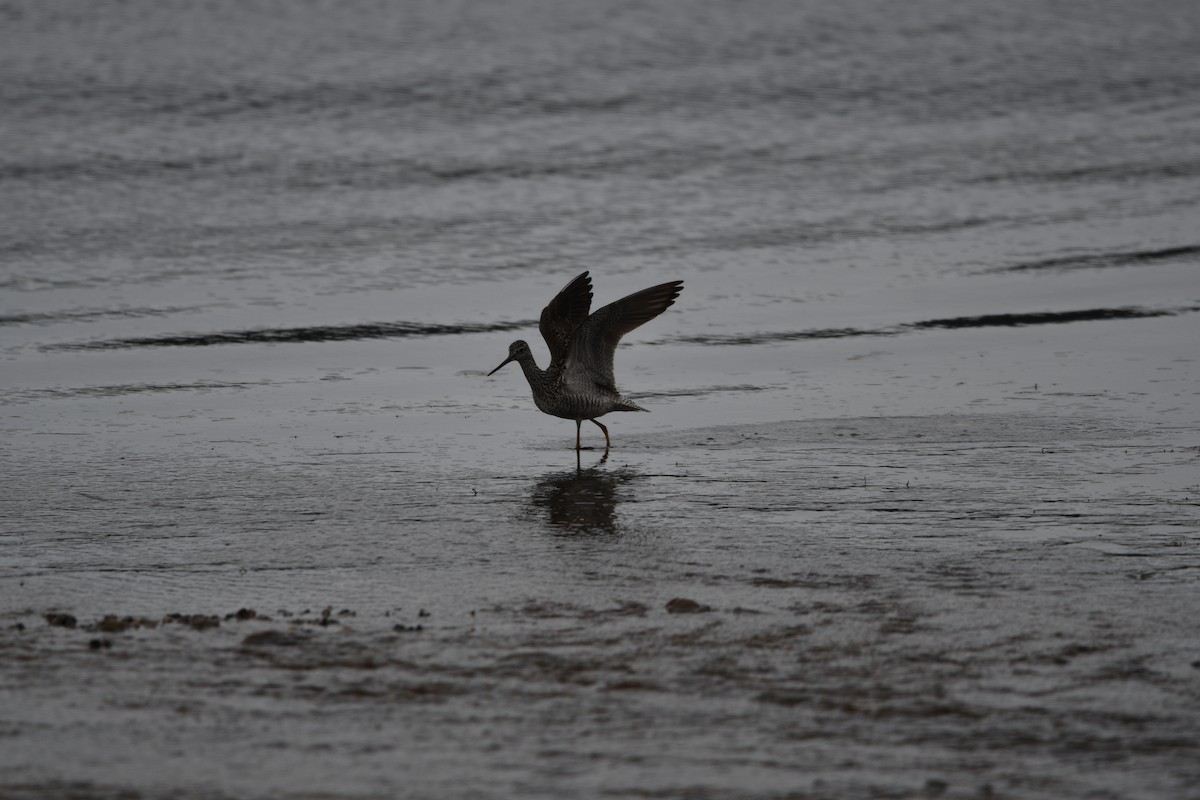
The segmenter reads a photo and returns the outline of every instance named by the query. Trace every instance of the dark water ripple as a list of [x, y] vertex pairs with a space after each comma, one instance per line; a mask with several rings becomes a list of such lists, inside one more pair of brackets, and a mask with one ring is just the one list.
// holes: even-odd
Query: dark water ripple
[[10, 392], [0, 392], [0, 404], [19, 404], [45, 399], [57, 399], [77, 397], [110, 398], [134, 395], [182, 392], [201, 394], [207, 391], [237, 389], [275, 385], [272, 381], [243, 381], [233, 382], [211, 381], [192, 381], [194, 382], [93, 385], [63, 388], [29, 389]]
[[77, 343], [46, 345], [42, 350], [105, 350], [158, 347], [199, 347], [234, 344], [297, 343], [401, 338], [501, 332], [525, 329], [536, 326], [536, 321], [526, 320], [516, 322], [440, 324], [399, 322], [270, 329], [259, 329], [116, 339]]
[[66, 322], [78, 322], [105, 319], [156, 317], [164, 317], [201, 310], [201, 307], [166, 307], [162, 308], [136, 308], [90, 309], [44, 313], [24, 313], [0, 315], [0, 326], [31, 325], [48, 325]]
[[[296, 343], [465, 335], [534, 329], [536, 320], [510, 322], [449, 324], [396, 322], [242, 330], [113, 339], [44, 345], [42, 351], [85, 351], [164, 347], [200, 347], [237, 344]], [[1168, 309], [1134, 307], [1100, 308], [1053, 312], [1007, 313], [934, 319], [870, 329], [854, 328], [834, 328], [749, 334], [711, 335], [707, 334], [675, 337], [663, 341], [678, 343], [710, 345], [747, 345], [815, 339], [834, 339], [856, 337], [891, 336], [924, 329], [1017, 327], [1090, 321], [1131, 319], [1172, 316], [1200, 310], [1200, 305]]]
[[903, 327], [912, 329], [935, 328], [1017, 327], [1032, 325], [1059, 324], [1083, 321], [1130, 319], [1169, 316], [1196, 310], [1196, 308], [1182, 308], [1173, 310], [1124, 307], [1120, 308], [1105, 308], [1058, 312], [1010, 313], [938, 319], [911, 323]]
[[1200, 245], [1186, 245], [1159, 249], [1087, 254], [1075, 256], [1064, 256], [1045, 259], [1008, 266], [992, 268], [989, 272], [1018, 272], [1059, 271], [1134, 266], [1171, 260], [1200, 257]]
[[944, 329], [1010, 327], [1018, 327], [1091, 321], [1147, 318], [1179, 315], [1200, 310], [1196, 305], [1171, 309], [1158, 309], [1133, 307], [1103, 308], [1056, 312], [1007, 313], [934, 319], [870, 329], [854, 328], [818, 329], [758, 333], [752, 334], [700, 335], [671, 338], [670, 342], [710, 345], [753, 345], [815, 339], [832, 339], [856, 337], [893, 336], [924, 329]]

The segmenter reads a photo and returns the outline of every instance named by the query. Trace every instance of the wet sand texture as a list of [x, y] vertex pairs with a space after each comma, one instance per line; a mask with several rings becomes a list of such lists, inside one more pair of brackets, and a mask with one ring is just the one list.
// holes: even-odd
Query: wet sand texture
[[[1197, 641], [1195, 450], [1095, 420], [1007, 415], [852, 419], [722, 427], [653, 435], [619, 467], [586, 461], [530, 479], [491, 472], [379, 470], [379, 461], [350, 458], [321, 469], [259, 469], [225, 477], [268, 531], [243, 527], [200, 555], [185, 541], [213, 536], [209, 495], [142, 474], [138, 503], [118, 500], [129, 473], [88, 485], [108, 502], [79, 504], [74, 516], [103, 505], [108, 543], [80, 563], [77, 545], [48, 541], [7, 547], [27, 562], [4, 619], [5, 791], [17, 797], [102, 796], [134, 787], [144, 796], [607, 796], [1188, 797], [1200, 776], [1200, 652]], [[147, 619], [79, 612], [170, 604], [179, 596], [191, 612]], [[10, 610], [16, 598], [63, 597], [77, 619]], [[159, 539], [146, 516], [167, 503], [178, 525]], [[354, 605], [298, 608], [295, 599], [319, 595]], [[224, 610], [250, 595], [275, 606]], [[211, 487], [217, 475], [190, 475], [189, 485]]]

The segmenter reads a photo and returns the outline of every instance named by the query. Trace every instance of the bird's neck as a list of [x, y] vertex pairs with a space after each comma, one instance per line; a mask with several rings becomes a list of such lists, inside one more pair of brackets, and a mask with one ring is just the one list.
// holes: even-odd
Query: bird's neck
[[531, 353], [518, 360], [518, 362], [531, 386], [536, 386], [546, 381], [547, 376], [547, 372], [539, 368]]

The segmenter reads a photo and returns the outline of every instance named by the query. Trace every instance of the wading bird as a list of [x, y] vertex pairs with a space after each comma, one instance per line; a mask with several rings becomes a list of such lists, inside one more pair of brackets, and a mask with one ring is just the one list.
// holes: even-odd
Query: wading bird
[[665, 283], [631, 294], [588, 315], [592, 298], [591, 281], [586, 271], [566, 285], [541, 313], [539, 327], [550, 351], [551, 360], [547, 370], [539, 368], [526, 341], [520, 340], [510, 344], [508, 356], [489, 376], [514, 360], [520, 365], [531, 388], [536, 407], [545, 413], [577, 422], [576, 451], [580, 450], [580, 428], [583, 420], [590, 420], [604, 432], [607, 450], [611, 445], [608, 429], [595, 418], [613, 411], [648, 411], [622, 396], [616, 385], [613, 370], [614, 351], [622, 336], [657, 316], [674, 303], [682, 288], [682, 280]]

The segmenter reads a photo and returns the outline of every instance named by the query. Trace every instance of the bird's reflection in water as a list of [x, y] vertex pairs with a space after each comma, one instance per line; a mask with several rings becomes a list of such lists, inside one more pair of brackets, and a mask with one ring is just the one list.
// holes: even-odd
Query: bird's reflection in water
[[636, 473], [628, 469], [612, 471], [601, 469], [608, 456], [607, 452], [594, 466], [584, 468], [578, 461], [575, 471], [550, 473], [535, 484], [531, 496], [532, 507], [539, 517], [546, 512], [551, 526], [565, 533], [617, 533], [616, 516], [618, 487], [636, 477]]

